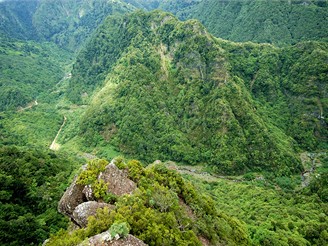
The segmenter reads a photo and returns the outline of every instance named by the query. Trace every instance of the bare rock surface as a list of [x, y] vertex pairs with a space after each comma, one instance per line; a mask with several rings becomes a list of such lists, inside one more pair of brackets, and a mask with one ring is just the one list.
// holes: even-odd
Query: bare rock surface
[[137, 187], [135, 183], [127, 177], [127, 173], [124, 172], [117, 168], [117, 166], [113, 163], [109, 163], [106, 167], [105, 171], [99, 174], [98, 179], [100, 179], [104, 180], [107, 185], [108, 189], [108, 192], [112, 193], [115, 195], [120, 196], [126, 194], [131, 194], [136, 188]]
[[[90, 185], [85, 185], [77, 184], [77, 176], [69, 187], [65, 192], [60, 201], [58, 207], [58, 211], [63, 214], [69, 217], [78, 225], [82, 227], [86, 227], [88, 221], [87, 220], [90, 215], [95, 215], [98, 208], [108, 207], [113, 210], [114, 206], [112, 205], [100, 202], [97, 202], [94, 196], [92, 186]], [[119, 196], [126, 194], [131, 194], [135, 190], [137, 186], [133, 181], [129, 179], [127, 173], [117, 168], [113, 161], [109, 164], [108, 164], [103, 172], [98, 175], [98, 180], [102, 180], [106, 183], [108, 192], [113, 194]], [[82, 166], [82, 170], [86, 170], [87, 166], [88, 165]]]
[[91, 185], [86, 185], [83, 190], [84, 191], [82, 191], [85, 196], [86, 200], [89, 201], [93, 201], [97, 200], [95, 199]]
[[84, 188], [84, 186], [76, 183], [77, 178], [76, 176], [74, 180], [72, 183], [66, 191], [60, 200], [58, 206], [58, 211], [63, 214], [68, 216], [71, 217], [74, 210], [77, 206], [85, 201], [85, 197], [83, 193], [82, 192]]
[[78, 205], [73, 212], [72, 216], [75, 222], [82, 227], [86, 227], [88, 222], [88, 217], [96, 214], [97, 210], [101, 208], [107, 207], [111, 210], [112, 210], [116, 207], [115, 206], [110, 204], [97, 202], [95, 201], [87, 201], [89, 202], [85, 202]]
[[121, 238], [117, 239], [111, 237], [109, 231], [107, 231], [100, 234], [94, 236], [90, 238], [86, 241], [79, 245], [82, 246], [131, 246], [145, 246], [148, 245], [144, 243], [144, 242], [137, 238], [131, 235], [127, 235], [125, 238]]

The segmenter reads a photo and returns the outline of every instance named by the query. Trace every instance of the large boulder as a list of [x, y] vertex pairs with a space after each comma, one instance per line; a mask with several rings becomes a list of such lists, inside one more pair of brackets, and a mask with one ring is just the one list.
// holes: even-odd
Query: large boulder
[[[58, 207], [58, 211], [63, 214], [71, 218], [74, 223], [82, 227], [86, 227], [88, 217], [95, 214], [98, 208], [108, 207], [112, 209], [115, 207], [112, 205], [96, 201], [93, 190], [91, 185], [82, 185], [77, 183], [77, 178], [76, 176], [73, 182], [65, 192], [60, 201]], [[117, 168], [113, 161], [106, 166], [105, 170], [98, 175], [98, 180], [102, 180], [106, 183], [108, 192], [113, 194], [119, 196], [126, 194], [130, 194], [136, 189], [136, 185], [133, 181], [128, 178], [128, 173]], [[86, 165], [81, 168], [84, 170], [88, 167]]]
[[86, 201], [85, 196], [82, 192], [84, 188], [84, 185], [81, 185], [76, 183], [77, 178], [76, 176], [74, 180], [72, 183], [66, 191], [60, 200], [58, 206], [58, 210], [59, 212], [72, 218], [72, 214], [75, 208], [80, 204]]
[[110, 204], [97, 202], [95, 201], [89, 201], [80, 204], [76, 207], [72, 214], [72, 217], [77, 224], [82, 227], [86, 227], [88, 222], [88, 217], [93, 216], [91, 215], [96, 215], [96, 213], [98, 209], [106, 207], [112, 210], [116, 207], [115, 206]]
[[148, 245], [144, 243], [144, 242], [137, 238], [131, 235], [128, 235], [124, 238], [112, 238], [109, 231], [107, 231], [100, 234], [94, 236], [88, 239], [80, 245], [87, 246], [85, 245], [94, 246], [145, 246]]
[[108, 192], [112, 193], [113, 194], [119, 196], [126, 194], [131, 194], [136, 188], [137, 187], [135, 183], [127, 177], [127, 173], [117, 168], [117, 167], [112, 161], [111, 163], [107, 165], [105, 171], [101, 172], [98, 177], [98, 180], [102, 179], [106, 183], [108, 188]]

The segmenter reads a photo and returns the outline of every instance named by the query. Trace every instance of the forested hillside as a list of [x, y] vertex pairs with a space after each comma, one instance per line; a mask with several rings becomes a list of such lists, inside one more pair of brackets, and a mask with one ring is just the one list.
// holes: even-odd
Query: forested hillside
[[[96, 160], [89, 162], [87, 167], [79, 174], [77, 181], [70, 186], [69, 192], [65, 194], [60, 202], [59, 209], [66, 211], [70, 209], [74, 210], [72, 220], [80, 221], [75, 215], [78, 209], [88, 214], [92, 209], [87, 204], [95, 203], [101, 204], [104, 200], [110, 205], [102, 209], [98, 209], [96, 213], [88, 218], [88, 222], [73, 232], [62, 231], [51, 238], [47, 245], [51, 246], [64, 245], [77, 245], [83, 241], [86, 245], [88, 238], [107, 230], [113, 235], [117, 234], [124, 238], [129, 232], [149, 245], [204, 245], [216, 245], [220, 244], [233, 245], [249, 245], [250, 241], [243, 223], [233, 217], [229, 216], [214, 206], [213, 201], [209, 196], [200, 193], [190, 182], [186, 181], [175, 171], [169, 170], [162, 164], [154, 164], [144, 168], [141, 163], [135, 160], [126, 161], [118, 158], [110, 163], [104, 160]], [[79, 186], [89, 185], [96, 197], [91, 199], [87, 197], [81, 204], [77, 204], [75, 209], [71, 201], [81, 193], [77, 190]], [[118, 185], [119, 179], [124, 179], [124, 184]], [[128, 185], [133, 192], [125, 191]], [[70, 203], [69, 209], [65, 204]], [[102, 239], [104, 245], [106, 240]], [[128, 245], [120, 244], [118, 239], [118, 245]], [[127, 177], [122, 174], [127, 173]]]
[[[134, 245], [276, 245], [328, 245], [328, 122], [327, 118], [328, 102], [327, 86], [328, 80], [328, 0], [277, 1], [261, 0], [162, 0], [0, 0], [0, 245], [120, 245], [127, 243]], [[151, 11], [157, 8], [171, 12]]]
[[74, 50], [82, 45], [86, 40], [103, 20], [103, 19], [109, 15], [121, 14], [128, 11], [132, 11], [133, 7], [127, 5], [120, 1], [99, 1], [95, 0], [89, 1], [61, 0], [57, 1], [47, 0], [41, 0], [33, 18], [33, 22], [37, 31], [42, 38], [54, 42], [62, 47], [70, 50]]
[[200, 20], [208, 29], [213, 34], [218, 37], [239, 42], [251, 41], [259, 43], [271, 43], [276, 45], [293, 44], [301, 41], [310, 40], [327, 41], [328, 25], [328, 2], [325, 0], [320, 1], [314, 0], [279, 0], [275, 1], [267, 0], [245, 0], [241, 1], [227, 0], [203, 0], [198, 4], [184, 10], [178, 14], [183, 19], [194, 18]]
[[[314, 149], [320, 146], [324, 148], [327, 141], [327, 122], [320, 112], [325, 112], [327, 105], [325, 94], [327, 90], [327, 65], [325, 61], [327, 54], [327, 45], [323, 43], [305, 43], [291, 48], [279, 49], [269, 45], [237, 44], [216, 39], [209, 34], [201, 24], [196, 21], [180, 22], [171, 15], [160, 12], [143, 13], [139, 12], [120, 18], [109, 18], [100, 29], [78, 58], [73, 70], [73, 77], [70, 83], [70, 98], [77, 102], [92, 102], [80, 127], [88, 145], [113, 144], [122, 152], [149, 161], [160, 159], [169, 159], [191, 164], [202, 163], [211, 165], [218, 172], [242, 173], [251, 170], [266, 170], [285, 175], [301, 171], [300, 161], [297, 156], [298, 148]], [[301, 67], [305, 73], [296, 73]], [[304, 99], [298, 98], [301, 92]]]
[[190, 7], [202, 1], [203, 0], [178, 0], [180, 1], [174, 0], [125, 0], [123, 1], [129, 3], [132, 5], [140, 9], [150, 10], [159, 9], [160, 9], [171, 12], [175, 14], [178, 12]]
[[8, 0], [4, 1], [0, 1], [0, 33], [2, 37], [7, 36], [7, 37], [16, 38], [24, 40], [37, 40], [38, 36], [33, 24], [33, 16], [37, 8], [39, 0]]
[[0, 241], [1, 245], [35, 245], [43, 242], [49, 235], [66, 226], [67, 220], [61, 216], [57, 211], [57, 203], [68, 182], [69, 175], [75, 167], [70, 157], [32, 148], [25, 150], [20, 148], [0, 146], [0, 184], [1, 188], [0, 197]]
[[23, 107], [29, 103], [36, 100], [41, 96], [48, 98], [50, 90], [56, 85], [64, 75], [64, 66], [69, 62], [71, 54], [58, 48], [52, 44], [42, 44], [31, 42], [16, 41], [12, 39], [0, 38], [0, 111], [11, 109], [17, 109], [18, 106]]
[[131, 11], [136, 8], [121, 1], [102, 1], [92, 0], [94, 1], [60, 0], [56, 1], [50, 0], [6, 0], [0, 2], [0, 32], [5, 36], [25, 40], [49, 41], [53, 42], [62, 48], [72, 51], [79, 49], [102, 21], [109, 15], [113, 15], [120, 14]]

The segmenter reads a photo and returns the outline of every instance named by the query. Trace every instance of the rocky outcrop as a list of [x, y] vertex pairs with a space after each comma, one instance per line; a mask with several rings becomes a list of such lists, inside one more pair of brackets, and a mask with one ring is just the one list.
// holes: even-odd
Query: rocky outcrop
[[79, 245], [80, 246], [87, 246], [85, 245], [92, 246], [146, 246], [147, 244], [135, 237], [131, 235], [128, 235], [124, 238], [112, 238], [109, 231], [107, 231], [100, 234], [94, 236], [90, 238], [86, 241]]
[[86, 227], [88, 222], [88, 217], [89, 217], [96, 214], [97, 210], [101, 208], [107, 207], [111, 210], [112, 210], [116, 207], [115, 206], [110, 204], [97, 202], [95, 201], [90, 201], [79, 204], [72, 213], [72, 216], [75, 221], [78, 225], [82, 227]]
[[60, 200], [58, 207], [59, 212], [72, 218], [72, 214], [75, 208], [80, 204], [86, 201], [84, 194], [82, 192], [84, 188], [84, 186], [76, 183], [77, 177], [76, 177], [72, 183], [66, 191]]
[[105, 171], [99, 174], [98, 179], [99, 180], [100, 179], [104, 180], [108, 187], [108, 191], [115, 195], [120, 196], [126, 194], [131, 194], [136, 188], [136, 184], [131, 180], [127, 177], [127, 173], [117, 168], [117, 167], [112, 161], [111, 163], [107, 165]]
[[[97, 209], [107, 207], [114, 210], [114, 206], [106, 203], [101, 202], [97, 202], [94, 195], [93, 190], [91, 185], [83, 185], [77, 184], [77, 176], [72, 183], [66, 191], [60, 201], [58, 207], [58, 211], [63, 214], [70, 217], [74, 223], [82, 227], [86, 227], [88, 222], [88, 217], [96, 214]], [[103, 180], [107, 186], [107, 192], [119, 196], [126, 194], [130, 194], [136, 189], [136, 185], [133, 181], [129, 179], [127, 173], [117, 168], [113, 161], [106, 166], [105, 170], [98, 175], [98, 180]], [[84, 171], [87, 167], [87, 166], [81, 167]]]

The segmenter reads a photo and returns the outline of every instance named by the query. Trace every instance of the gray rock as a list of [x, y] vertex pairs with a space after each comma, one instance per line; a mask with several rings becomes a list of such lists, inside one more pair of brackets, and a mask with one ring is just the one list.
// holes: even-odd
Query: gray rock
[[58, 211], [63, 214], [68, 216], [71, 217], [74, 210], [77, 206], [85, 201], [86, 201], [85, 196], [82, 192], [84, 188], [84, 186], [76, 183], [77, 178], [76, 176], [74, 180], [72, 183], [66, 191], [60, 200], [58, 206]]
[[104, 180], [107, 185], [108, 189], [107, 191], [115, 195], [120, 196], [126, 194], [131, 194], [136, 188], [137, 187], [135, 183], [127, 177], [127, 173], [124, 172], [119, 169], [118, 169], [116, 165], [112, 163], [111, 163], [106, 166], [106, 167], [105, 171], [99, 174], [98, 179], [100, 179]]
[[105, 203], [101, 203], [94, 201], [87, 201], [89, 202], [85, 202], [78, 205], [73, 212], [72, 216], [75, 222], [82, 227], [86, 227], [88, 222], [88, 217], [89, 217], [96, 214], [97, 210], [101, 208], [107, 207], [111, 210], [112, 210], [116, 207], [113, 205], [112, 205]]
[[88, 239], [79, 246], [83, 246], [131, 246], [144, 246], [148, 245], [144, 243], [144, 242], [137, 238], [131, 235], [128, 235], [124, 238], [120, 238], [118, 239], [112, 238], [109, 231], [107, 231], [100, 234], [94, 236]]
[[82, 191], [85, 196], [88, 202], [89, 201], [94, 201], [96, 200], [93, 194], [93, 191], [91, 185], [86, 185], [83, 190], [84, 191]]

